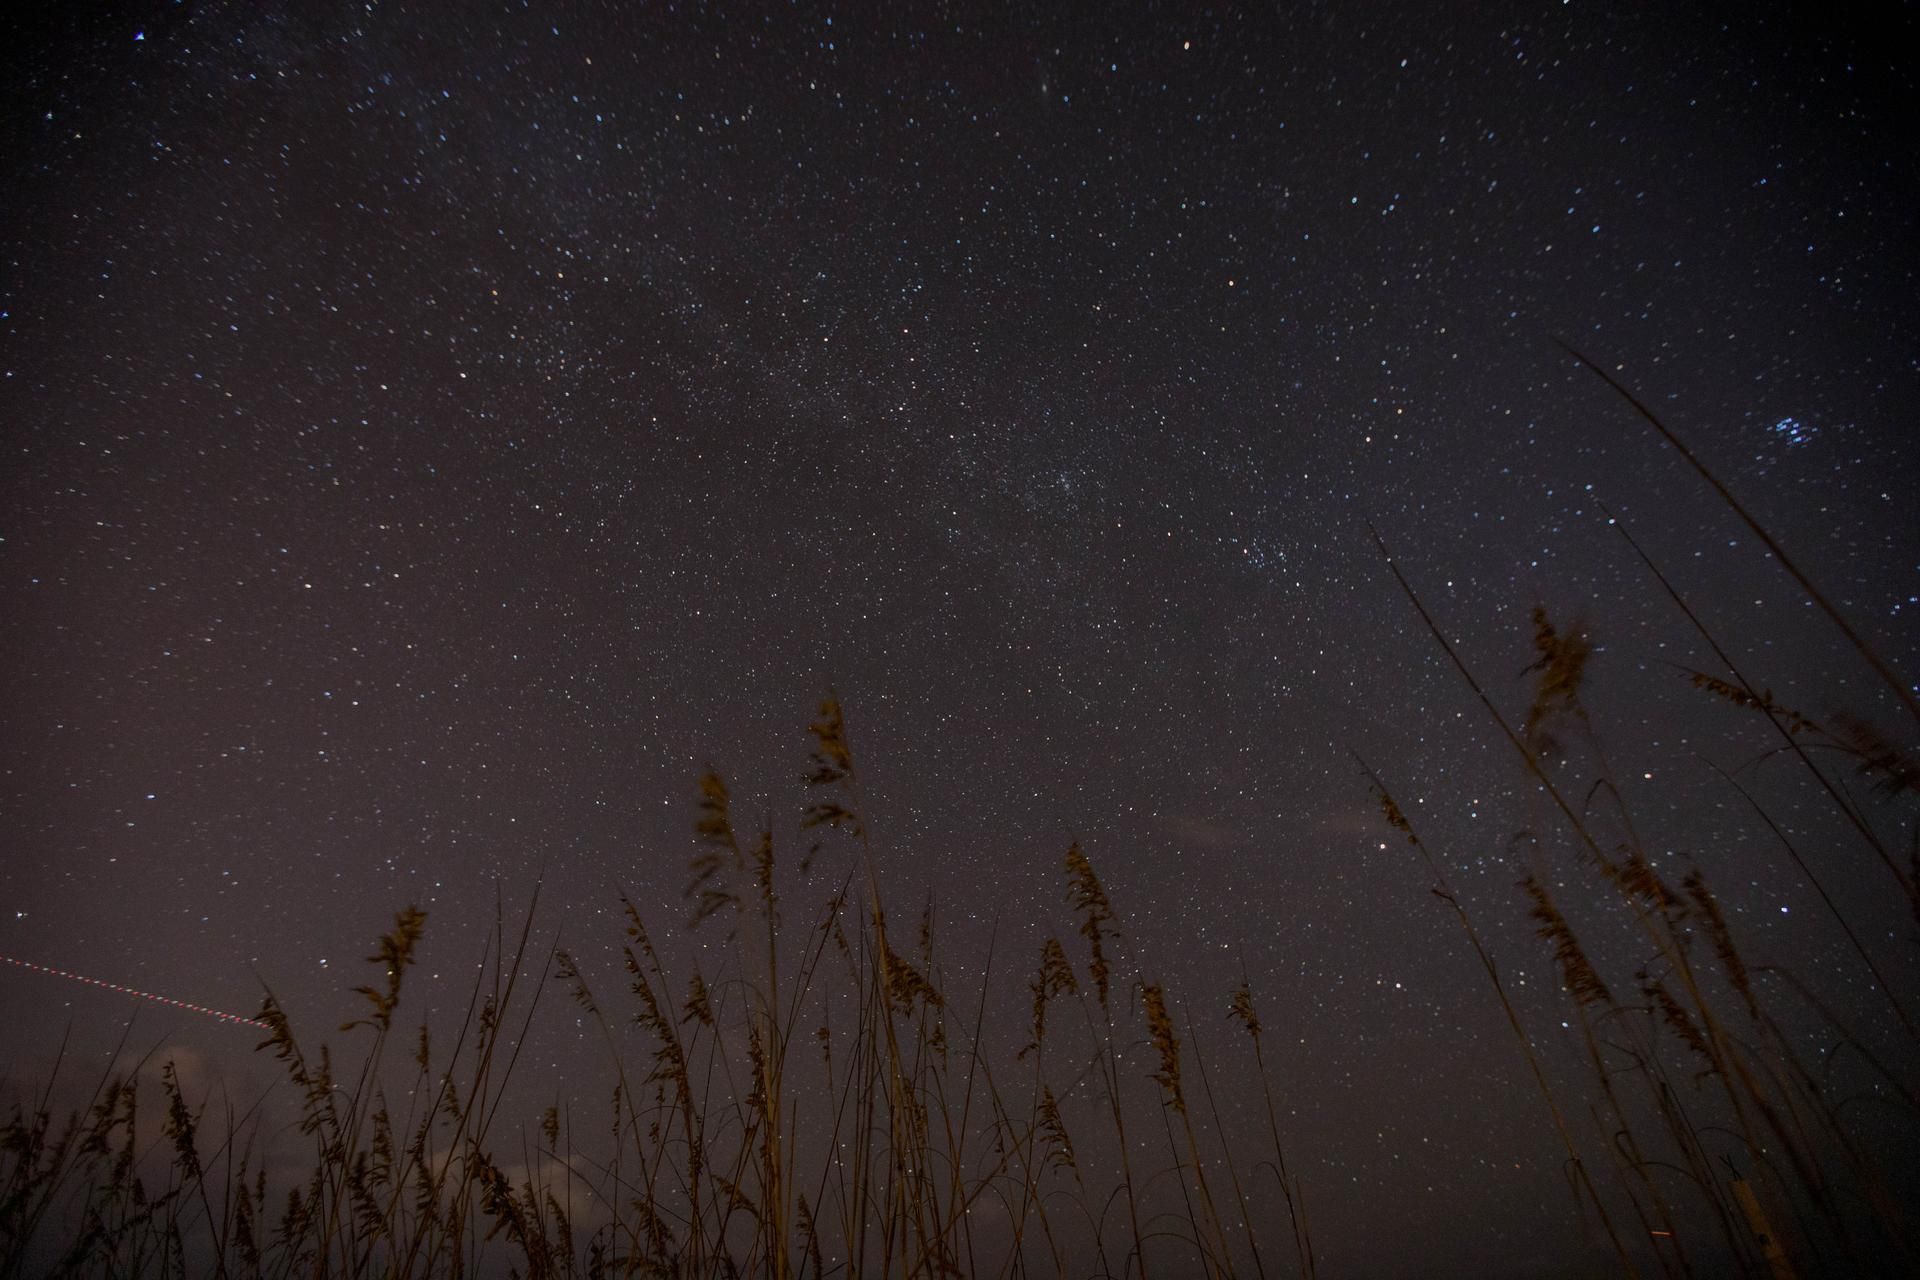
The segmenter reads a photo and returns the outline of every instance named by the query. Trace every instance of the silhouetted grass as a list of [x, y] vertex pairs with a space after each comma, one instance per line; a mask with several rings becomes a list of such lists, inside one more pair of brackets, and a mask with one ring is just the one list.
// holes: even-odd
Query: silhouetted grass
[[[259, 1116], [188, 1095], [170, 1060], [99, 1079], [71, 1114], [55, 1115], [52, 1080], [16, 1105], [0, 1136], [0, 1275], [333, 1277], [522, 1276], [1314, 1276], [1318, 1265], [1303, 1176], [1290, 1152], [1251, 981], [1186, 1000], [1146, 975], [1090, 855], [1075, 841], [1062, 854], [1063, 898], [1079, 941], [1046, 935], [1022, 996], [995, 988], [991, 946], [971, 991], [948, 983], [931, 902], [907, 932], [892, 926], [844, 713], [830, 697], [812, 723], [801, 858], [785, 866], [768, 828], [741, 837], [724, 777], [700, 775], [687, 894], [692, 928], [725, 933], [718, 970], [671, 971], [638, 904], [621, 895], [618, 972], [596, 972], [574, 952], [535, 948], [534, 902], [514, 928], [500, 909], [452, 1044], [402, 1028], [403, 988], [429, 921], [410, 906], [376, 942], [344, 1056], [301, 1036], [270, 992], [259, 1014], [271, 1055], [298, 1101], [299, 1174], [267, 1169]], [[1490, 937], [1449, 883], [1446, 853], [1428, 844], [1371, 766], [1359, 769], [1475, 957], [1562, 1149], [1571, 1198], [1625, 1275], [1855, 1273], [1916, 1266], [1907, 1208], [1872, 1154], [1879, 1128], [1916, 1122], [1914, 1029], [1867, 932], [1849, 921], [1759, 796], [1739, 788], [1839, 923], [1899, 1027], [1907, 1053], [1876, 1052], [1883, 1029], [1852, 1026], [1809, 976], [1753, 960], [1705, 875], [1641, 838], [1584, 700], [1594, 647], [1585, 629], [1532, 613], [1533, 683], [1525, 713], [1511, 716], [1466, 663], [1376, 534], [1386, 565], [1558, 824], [1515, 838], [1517, 888], [1537, 937]], [[1912, 754], [1862, 719], [1801, 715], [1752, 682], [1637, 545], [1633, 547], [1726, 671], [1686, 673], [1732, 714], [1760, 716], [1909, 897], [1915, 877], [1894, 861], [1888, 826], [1913, 827], [1920, 772]], [[554, 982], [599, 1031], [616, 1082], [604, 1114], [503, 1115], [527, 1032]], [[1544, 944], [1558, 975], [1582, 1065], [1556, 1073], [1501, 974]], [[1224, 1020], [1247, 1034], [1226, 1049], [1260, 1080], [1265, 1133], [1223, 1125], [1200, 1037]], [[784, 901], [823, 858], [845, 867], [836, 887], [797, 925]], [[1023, 1013], [1024, 1045], [983, 1043], [989, 1007]], [[1824, 1054], [1782, 1030], [1782, 1016], [1813, 1010], [1828, 1039]], [[1136, 1127], [1159, 1114], [1165, 1161], [1145, 1169]], [[1835, 1060], [1857, 1058], [1875, 1084], [1841, 1093]], [[620, 1047], [627, 1023], [651, 1042], [638, 1059]], [[1603, 955], [1639, 957], [1609, 972]]]

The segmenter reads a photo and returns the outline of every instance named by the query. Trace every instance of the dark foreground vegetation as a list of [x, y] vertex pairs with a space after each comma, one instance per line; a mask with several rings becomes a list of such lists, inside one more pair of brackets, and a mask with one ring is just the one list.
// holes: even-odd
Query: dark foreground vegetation
[[[1316, 1189], [1295, 1172], [1252, 985], [1200, 995], [1214, 1019], [1226, 1007], [1236, 1039], [1198, 1055], [1193, 1021], [1126, 943], [1091, 856], [1074, 844], [1061, 869], [1078, 936], [1047, 937], [1023, 978], [949, 989], [931, 910], [903, 921], [884, 909], [854, 755], [835, 699], [814, 720], [801, 856], [778, 865], [771, 833], [738, 828], [726, 781], [702, 776], [689, 897], [696, 926], [728, 933], [726, 973], [668, 972], [641, 910], [623, 898], [622, 991], [602, 991], [567, 950], [534, 946], [532, 920], [497, 928], [453, 1044], [402, 1020], [402, 989], [427, 921], [409, 907], [378, 942], [348, 1065], [293, 1026], [270, 994], [259, 1013], [265, 1043], [300, 1099], [301, 1174], [269, 1173], [256, 1120], [188, 1096], [170, 1062], [142, 1090], [139, 1071], [98, 1081], [85, 1107], [56, 1115], [50, 1085], [17, 1105], [0, 1138], [0, 1274], [96, 1276], [1073, 1276], [1314, 1276]], [[1887, 1168], [1885, 1134], [1920, 1130], [1919, 1043], [1907, 997], [1882, 974], [1912, 959], [1835, 907], [1828, 878], [1872, 874], [1920, 922], [1920, 760], [1862, 719], [1814, 717], [1781, 705], [1727, 653], [1650, 560], [1646, 567], [1718, 662], [1685, 678], [1772, 737], [1798, 785], [1821, 798], [1853, 847], [1809, 849], [1735, 776], [1725, 780], [1848, 940], [1846, 986], [1873, 996], [1842, 1003], [1801, 974], [1750, 958], [1706, 878], [1637, 830], [1581, 701], [1591, 646], [1585, 631], [1535, 611], [1530, 705], [1509, 718], [1453, 648], [1382, 544], [1393, 578], [1478, 698], [1562, 844], [1577, 852], [1582, 927], [1632, 939], [1627, 948], [1587, 946], [1542, 873], [1520, 881], [1537, 938], [1489, 936], [1449, 885], [1448, 866], [1366, 760], [1356, 768], [1487, 980], [1482, 996], [1502, 1009], [1538, 1115], [1563, 1147], [1565, 1187], [1607, 1269], [1621, 1275], [1856, 1275], [1918, 1272], [1904, 1169]], [[549, 1111], [529, 1126], [502, 1111], [524, 1032], [542, 1001], [570, 1000], [604, 1035], [618, 1084], [598, 1115]], [[1543, 1057], [1495, 959], [1549, 952], [1588, 1071], [1571, 1077]], [[1259, 1088], [1255, 1126], [1223, 1124], [1209, 1076], [1226, 1058]], [[812, 914], [796, 919], [779, 891], [815, 860], [847, 871]], [[1025, 1044], [982, 1044], [986, 1005], [991, 998], [1020, 1000]], [[1911, 721], [1920, 724], [1911, 690], [1847, 630]], [[652, 1047], [639, 1061], [619, 1043], [636, 1020]], [[1625, 950], [1639, 962], [1614, 972], [1595, 957]], [[1820, 1027], [1818, 1052], [1784, 1025]]]

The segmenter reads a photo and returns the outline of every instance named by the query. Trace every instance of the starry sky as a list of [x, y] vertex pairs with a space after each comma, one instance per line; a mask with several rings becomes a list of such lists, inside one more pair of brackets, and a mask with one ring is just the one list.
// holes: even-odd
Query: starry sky
[[[1226, 1054], [1225, 995], [1245, 963], [1263, 1007], [1329, 1274], [1523, 1273], [1584, 1256], [1557, 1157], [1497, 1008], [1426, 874], [1385, 827], [1351, 751], [1386, 778], [1479, 915], [1541, 1034], [1559, 1025], [1557, 984], [1513, 884], [1536, 856], [1575, 905], [1600, 893], [1550, 836], [1528, 855], [1512, 836], [1544, 821], [1510, 755], [1385, 569], [1369, 521], [1498, 702], [1524, 709], [1532, 606], [1592, 628], [1591, 709], [1636, 815], [1709, 875], [1754, 953], [1832, 977], [1837, 1000], [1872, 1008], [1810, 896], [1709, 765], [1768, 770], [1765, 731], [1676, 672], [1712, 659], [1598, 509], [1603, 500], [1781, 700], [1904, 727], [1894, 700], [1701, 480], [1553, 337], [1613, 371], [1687, 439], [1899, 671], [1920, 672], [1920, 377], [1911, 318], [1920, 245], [1911, 8], [1871, 21], [1774, 5], [735, 6], [510, 3], [313, 5], [11, 6], [0, 41], [0, 954], [247, 1014], [265, 981], [318, 1030], [338, 1022], [372, 940], [409, 901], [429, 912], [419, 1000], [456, 1004], [499, 895], [517, 912], [540, 883], [540, 925], [610, 974], [622, 888], [666, 927], [681, 920], [698, 772], [712, 763], [793, 848], [810, 713], [830, 688], [844, 700], [886, 889], [908, 914], [933, 896], [951, 984], [1027, 971], [1044, 934], [1070, 932], [1059, 859], [1079, 838], [1116, 900], [1131, 949]], [[113, 1044], [132, 1002], [16, 966], [0, 970], [9, 1066], [42, 1062], [67, 1024], [90, 1053]], [[1836, 838], [1822, 867], [1910, 979], [1904, 925], [1871, 861]], [[252, 1070], [250, 1031], [147, 1005], [138, 1023], [237, 1078]], [[540, 1069], [560, 1079], [596, 1043], [557, 1002], [532, 1033]], [[1785, 783], [1781, 811], [1821, 833], [1814, 807]], [[1014, 996], [1000, 1038], [1018, 1046], [1026, 1009]]]

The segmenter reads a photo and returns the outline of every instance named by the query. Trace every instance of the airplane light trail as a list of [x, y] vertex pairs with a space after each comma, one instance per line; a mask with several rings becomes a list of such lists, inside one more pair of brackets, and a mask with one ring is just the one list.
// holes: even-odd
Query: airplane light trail
[[61, 969], [1, 955], [0, 961], [34, 972], [60, 977], [211, 1017], [223, 1021], [267, 1029], [267, 1024], [256, 1019], [234, 1014]]

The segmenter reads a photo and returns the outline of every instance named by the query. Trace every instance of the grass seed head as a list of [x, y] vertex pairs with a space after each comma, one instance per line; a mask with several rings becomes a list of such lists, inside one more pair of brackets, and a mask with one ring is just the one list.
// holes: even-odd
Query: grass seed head
[[1077, 979], [1058, 939], [1050, 936], [1044, 942], [1039, 970], [1029, 984], [1032, 1001], [1032, 1040], [1019, 1052], [1020, 1059], [1038, 1050], [1045, 1040], [1047, 1003], [1063, 994], [1077, 994], [1079, 989]]
[[1088, 940], [1090, 951], [1089, 972], [1103, 1011], [1109, 1007], [1111, 970], [1104, 951], [1105, 939], [1117, 933], [1113, 926], [1114, 916], [1110, 902], [1090, 862], [1075, 841], [1068, 850], [1065, 860], [1069, 883], [1068, 894], [1069, 902], [1082, 916], [1079, 932]]
[[883, 939], [881, 945], [882, 973], [893, 1006], [902, 1012], [909, 1011], [916, 1000], [921, 1001], [925, 1007], [944, 1008], [944, 997], [914, 966], [899, 956]]
[[1835, 716], [1839, 739], [1856, 758], [1858, 771], [1884, 799], [1891, 800], [1904, 795], [1920, 795], [1920, 756], [1894, 743], [1866, 721], [1850, 715]]
[[1039, 1110], [1039, 1126], [1041, 1135], [1048, 1145], [1048, 1160], [1057, 1160], [1062, 1166], [1078, 1175], [1077, 1163], [1073, 1145], [1061, 1115], [1057, 1101], [1050, 1087], [1043, 1086]]
[[1560, 746], [1549, 727], [1554, 720], [1568, 716], [1584, 720], [1579, 694], [1592, 645], [1584, 624], [1577, 620], [1564, 634], [1554, 626], [1543, 607], [1536, 606], [1531, 613], [1534, 630], [1533, 645], [1538, 659], [1525, 670], [1538, 674], [1534, 695], [1521, 734], [1531, 749], [1541, 757], [1559, 754]]
[[1159, 1066], [1152, 1078], [1166, 1090], [1168, 1102], [1176, 1113], [1184, 1114], [1186, 1110], [1181, 1075], [1180, 1044], [1167, 1008], [1162, 987], [1157, 984], [1142, 984], [1142, 997], [1151, 1042], [1159, 1058]]
[[1410, 843], [1418, 843], [1418, 838], [1409, 821], [1392, 796], [1382, 787], [1375, 786], [1375, 793], [1386, 821], [1395, 830], [1405, 835]]
[[1705, 1062], [1707, 1074], [1718, 1074], [1721, 1070], [1719, 1057], [1693, 1019], [1672, 995], [1663, 982], [1648, 980], [1642, 975], [1642, 993], [1652, 1001], [1662, 1020], [1689, 1048]]
[[1792, 735], [1800, 735], [1820, 732], [1816, 722], [1796, 711], [1782, 706], [1775, 701], [1770, 690], [1760, 690], [1757, 694], [1744, 687], [1704, 672], [1689, 669], [1687, 673], [1692, 685], [1740, 707], [1768, 714], [1782, 723]]
[[[839, 793], [837, 798], [822, 798], [809, 805], [802, 815], [801, 830], [828, 828], [841, 830], [856, 840], [864, 834], [861, 821], [851, 806], [853, 799], [854, 768], [842, 710], [837, 698], [829, 698], [820, 704], [818, 719], [808, 726], [816, 744], [810, 755], [810, 768], [804, 779], [810, 788], [830, 788]], [[802, 858], [801, 871], [805, 874], [822, 845], [817, 839]]]
[[1249, 983], [1244, 980], [1233, 991], [1230, 1004], [1229, 1015], [1240, 1022], [1245, 1028], [1250, 1036], [1257, 1041], [1261, 1033], [1261, 1024], [1254, 1006]]
[[688, 862], [690, 879], [683, 896], [694, 902], [693, 925], [698, 925], [723, 908], [740, 906], [737, 883], [744, 869], [744, 861], [730, 813], [730, 794], [724, 779], [711, 768], [699, 778], [700, 797], [695, 825], [695, 834], [701, 846]]
[[394, 929], [379, 940], [375, 955], [366, 958], [369, 963], [383, 967], [386, 979], [384, 991], [367, 985], [354, 990], [368, 999], [374, 1010], [371, 1017], [347, 1022], [340, 1029], [344, 1031], [360, 1026], [371, 1026], [384, 1033], [390, 1026], [392, 1015], [397, 1005], [404, 971], [414, 960], [414, 950], [424, 933], [425, 913], [410, 905], [397, 915]]
[[690, 978], [688, 995], [682, 1007], [681, 1022], [694, 1021], [710, 1029], [714, 1029], [715, 1021], [709, 990], [701, 974], [696, 970]]
[[1529, 916], [1539, 923], [1535, 931], [1539, 937], [1552, 943], [1556, 961], [1560, 967], [1564, 983], [1577, 1005], [1584, 1006], [1612, 1003], [1611, 993], [1582, 949], [1576, 936], [1558, 909], [1545, 885], [1529, 874], [1521, 883], [1532, 903]]
[[1729, 983], [1740, 997], [1750, 1017], [1757, 1023], [1761, 1015], [1749, 972], [1734, 942], [1728, 925], [1716, 899], [1698, 870], [1692, 870], [1683, 878], [1682, 887], [1702, 924]]

